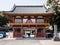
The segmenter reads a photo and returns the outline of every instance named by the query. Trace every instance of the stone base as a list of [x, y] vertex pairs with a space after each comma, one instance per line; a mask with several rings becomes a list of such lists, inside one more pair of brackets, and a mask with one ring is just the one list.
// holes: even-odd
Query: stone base
[[55, 41], [60, 41], [59, 37], [55, 37], [54, 40]]

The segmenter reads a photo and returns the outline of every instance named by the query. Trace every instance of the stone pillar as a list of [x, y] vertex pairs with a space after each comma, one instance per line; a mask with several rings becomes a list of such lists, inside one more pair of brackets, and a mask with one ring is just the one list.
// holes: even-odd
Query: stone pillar
[[59, 40], [59, 39], [57, 31], [57, 25], [54, 25], [54, 40]]

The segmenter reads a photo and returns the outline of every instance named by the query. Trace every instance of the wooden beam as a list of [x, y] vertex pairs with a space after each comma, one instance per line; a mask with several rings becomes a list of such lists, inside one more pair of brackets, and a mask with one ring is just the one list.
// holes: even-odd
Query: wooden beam
[[17, 16], [54, 16], [54, 14], [52, 13], [42, 13], [38, 14], [40, 13], [36, 14], [35, 13], [33, 14], [13, 14], [4, 12], [3, 14], [6, 15]]

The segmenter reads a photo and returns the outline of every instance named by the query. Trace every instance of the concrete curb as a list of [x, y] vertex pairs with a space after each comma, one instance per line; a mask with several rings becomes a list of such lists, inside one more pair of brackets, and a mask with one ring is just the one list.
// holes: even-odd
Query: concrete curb
[[3, 38], [5, 39], [0, 39], [0, 41], [5, 40], [16, 40], [16, 38]]

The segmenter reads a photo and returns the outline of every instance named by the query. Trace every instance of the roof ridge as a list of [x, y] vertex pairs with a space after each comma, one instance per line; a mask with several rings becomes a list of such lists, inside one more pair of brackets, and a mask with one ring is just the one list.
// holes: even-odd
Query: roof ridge
[[45, 5], [18, 5], [14, 4], [14, 7], [43, 7]]

